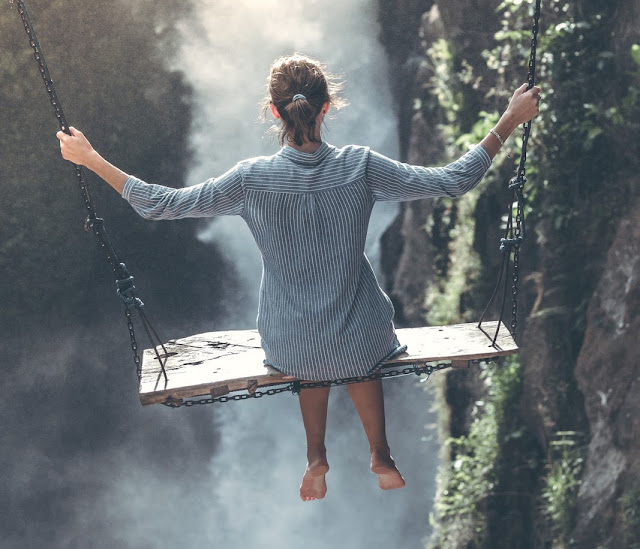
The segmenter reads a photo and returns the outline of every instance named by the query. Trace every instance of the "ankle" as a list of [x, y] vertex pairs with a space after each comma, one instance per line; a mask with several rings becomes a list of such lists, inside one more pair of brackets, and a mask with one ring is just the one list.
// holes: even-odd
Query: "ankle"
[[385, 443], [380, 443], [370, 444], [370, 453], [385, 454], [390, 454], [390, 448], [387, 442], [383, 442]]
[[326, 449], [323, 443], [322, 445], [307, 445], [307, 458], [309, 462], [311, 462], [320, 459], [326, 459]]

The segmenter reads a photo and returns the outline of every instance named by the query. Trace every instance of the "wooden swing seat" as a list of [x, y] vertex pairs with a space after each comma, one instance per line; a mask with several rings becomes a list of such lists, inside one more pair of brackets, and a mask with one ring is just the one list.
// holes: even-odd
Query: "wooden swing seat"
[[[182, 399], [206, 395], [217, 397], [233, 391], [246, 390], [253, 392], [259, 387], [287, 383], [293, 381], [273, 368], [263, 364], [264, 354], [260, 344], [260, 338], [256, 330], [240, 330], [236, 331], [210, 332], [170, 341], [166, 344], [167, 356], [165, 367], [168, 379], [166, 383], [153, 349], [146, 349], [143, 354], [139, 394], [142, 405], [162, 403], [170, 399]], [[518, 352], [518, 347], [506, 327], [502, 324], [495, 346], [491, 344], [498, 322], [485, 322], [480, 329], [475, 323], [453, 325], [398, 329], [397, 334], [400, 342], [408, 347], [408, 351], [386, 362], [383, 369], [414, 363], [437, 362], [451, 362], [453, 367], [466, 367], [470, 360], [510, 355]]]

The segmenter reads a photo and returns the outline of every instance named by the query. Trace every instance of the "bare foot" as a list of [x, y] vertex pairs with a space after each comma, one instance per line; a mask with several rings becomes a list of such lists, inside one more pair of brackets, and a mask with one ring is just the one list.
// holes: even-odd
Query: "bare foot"
[[371, 452], [371, 471], [378, 475], [378, 483], [381, 489], [386, 490], [401, 488], [405, 486], [405, 481], [396, 466], [388, 447], [383, 448], [374, 448]]
[[309, 501], [324, 498], [327, 490], [325, 475], [329, 471], [329, 466], [326, 457], [321, 457], [308, 462], [302, 481], [300, 488], [300, 496], [303, 501]]

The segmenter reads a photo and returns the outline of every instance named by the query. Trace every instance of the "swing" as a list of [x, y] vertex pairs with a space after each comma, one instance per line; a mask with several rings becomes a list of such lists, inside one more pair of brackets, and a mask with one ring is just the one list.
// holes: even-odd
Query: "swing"
[[[508, 183], [512, 194], [505, 235], [501, 240], [502, 262], [496, 287], [478, 323], [398, 329], [397, 337], [409, 350], [385, 362], [380, 369], [367, 376], [314, 382], [296, 380], [263, 363], [264, 353], [256, 330], [227, 331], [206, 333], [162, 343], [144, 311], [142, 302], [136, 295], [132, 277], [118, 257], [106, 233], [103, 220], [97, 217], [82, 167], [75, 166], [76, 178], [80, 186], [87, 212], [85, 228], [95, 234], [116, 277], [117, 290], [125, 305], [125, 313], [139, 384], [139, 397], [143, 405], [159, 403], [174, 407], [257, 398], [289, 391], [296, 394], [303, 388], [324, 387], [413, 374], [430, 376], [434, 372], [449, 368], [467, 368], [471, 363], [516, 354], [518, 258], [519, 248], [525, 236], [523, 187], [526, 181], [525, 173], [526, 151], [531, 125], [531, 120], [524, 125], [522, 153], [516, 176]], [[16, 4], [61, 130], [70, 133], [25, 5], [22, 0], [13, 0]], [[528, 77], [528, 90], [535, 84], [535, 60], [541, 0], [536, 0]], [[138, 313], [151, 345], [140, 357], [132, 319], [132, 309]], [[498, 321], [484, 322], [484, 316], [503, 284], [502, 304]], [[502, 323], [512, 262], [512, 317], [509, 331]], [[516, 213], [514, 217], [512, 204], [516, 204]], [[240, 394], [228, 395], [238, 391], [247, 391]]]
[[[497, 328], [497, 322], [487, 322], [485, 331], [476, 324], [464, 324], [400, 329], [396, 330], [399, 339], [409, 350], [385, 362], [380, 370], [370, 376], [347, 378], [323, 382], [293, 382], [278, 370], [263, 364], [264, 356], [257, 330], [244, 330], [207, 333], [170, 341], [165, 346], [169, 354], [164, 365], [169, 381], [164, 381], [160, 364], [153, 350], [144, 350], [139, 394], [142, 405], [161, 403], [176, 407], [182, 404], [224, 402], [289, 391], [297, 392], [300, 388], [331, 386], [409, 374], [430, 374], [445, 367], [466, 368], [471, 361], [478, 361], [517, 353], [518, 347], [505, 326], [495, 344], [491, 343], [491, 332]], [[187, 401], [183, 399], [210, 394], [210, 398], [199, 401]], [[284, 384], [284, 387], [258, 392], [258, 388]], [[247, 389], [248, 393], [226, 397], [228, 393]]]

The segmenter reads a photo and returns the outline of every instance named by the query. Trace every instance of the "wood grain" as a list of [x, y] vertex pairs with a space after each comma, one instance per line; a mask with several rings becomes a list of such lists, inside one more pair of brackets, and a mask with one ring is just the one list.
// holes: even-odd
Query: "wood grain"
[[[139, 393], [141, 403], [145, 405], [164, 402], [167, 398], [180, 399], [212, 394], [218, 396], [237, 390], [248, 390], [253, 393], [259, 387], [289, 382], [281, 372], [263, 364], [264, 353], [260, 345], [260, 338], [256, 330], [210, 332], [168, 342], [165, 346], [169, 355], [165, 365], [168, 378], [166, 384], [153, 349], [144, 350], [142, 362], [142, 375]], [[398, 340], [408, 347], [408, 351], [384, 364], [383, 369], [408, 363], [423, 362], [453, 362], [456, 367], [463, 367], [466, 361], [508, 355], [517, 353], [518, 348], [506, 327], [502, 324], [495, 347], [490, 345], [498, 322], [485, 322], [481, 331], [476, 324], [464, 324], [401, 329], [397, 330]]]

